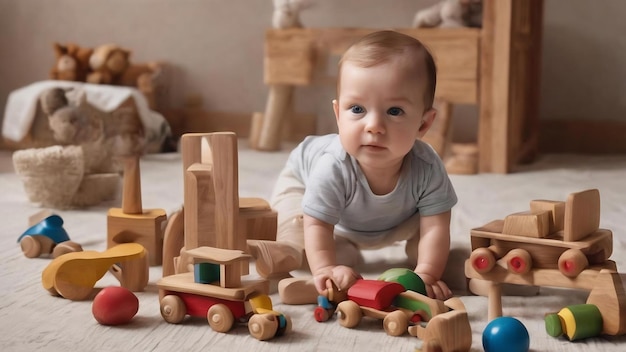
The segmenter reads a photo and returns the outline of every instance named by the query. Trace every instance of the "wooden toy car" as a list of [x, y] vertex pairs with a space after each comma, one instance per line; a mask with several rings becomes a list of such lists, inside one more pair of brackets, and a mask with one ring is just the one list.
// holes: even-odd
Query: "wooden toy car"
[[511, 214], [503, 220], [495, 220], [479, 228], [471, 230], [471, 238], [472, 252], [469, 259], [469, 264], [479, 274], [489, 273], [500, 259], [510, 273], [522, 275], [529, 273], [533, 269], [558, 269], [564, 276], [574, 278], [590, 266], [599, 265], [615, 270], [614, 263], [608, 260], [612, 252], [612, 231], [599, 228], [600, 208], [600, 197], [597, 189], [570, 194], [566, 202], [535, 200], [531, 202], [529, 212]]
[[434, 316], [448, 310], [444, 302], [432, 299], [419, 293], [408, 290], [402, 285], [396, 282], [390, 282], [375, 280], [359, 279], [345, 294], [333, 288], [326, 299], [322, 296], [318, 299], [318, 305], [314, 313], [315, 319], [320, 322], [328, 320], [336, 308], [339, 323], [343, 326], [349, 328], [356, 327], [364, 316], [383, 320], [383, 325], [386, 333], [392, 336], [399, 336], [407, 332], [407, 327], [411, 324], [429, 320]]
[[59, 295], [70, 300], [83, 300], [89, 298], [97, 281], [103, 277], [105, 273], [113, 268], [113, 273], [120, 281], [121, 285], [132, 291], [142, 291], [148, 283], [148, 265], [146, 252], [143, 246], [133, 243], [127, 243], [115, 246], [103, 252], [90, 251], [74, 252], [56, 258], [42, 271], [42, 286], [53, 295]]
[[35, 258], [44, 255], [50, 255], [54, 258], [66, 253], [82, 251], [82, 247], [77, 243], [71, 241], [67, 233], [63, 227], [63, 220], [60, 216], [44, 211], [30, 217], [29, 222], [31, 226], [19, 237], [17, 241], [26, 257], [31, 258]]
[[241, 280], [242, 263], [247, 266], [250, 256], [239, 250], [232, 250], [209, 247], [199, 247], [186, 251], [187, 257], [193, 261], [193, 270], [164, 277], [157, 282], [159, 289], [161, 314], [167, 322], [176, 324], [182, 322], [186, 315], [205, 318], [213, 330], [219, 332], [228, 332], [234, 325], [235, 321], [247, 322], [250, 334], [259, 340], [267, 340], [287, 333], [291, 328], [290, 317], [273, 310], [271, 300], [267, 294], [270, 283], [266, 280]]

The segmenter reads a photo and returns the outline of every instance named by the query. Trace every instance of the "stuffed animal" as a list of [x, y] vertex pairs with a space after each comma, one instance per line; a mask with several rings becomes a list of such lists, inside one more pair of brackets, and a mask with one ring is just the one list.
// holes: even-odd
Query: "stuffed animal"
[[427, 8], [418, 11], [414, 17], [413, 26], [417, 28], [422, 27], [440, 27], [444, 28], [465, 27], [480, 27], [482, 23], [482, 0], [442, 0], [437, 3]]
[[95, 49], [89, 59], [89, 65], [92, 71], [87, 77], [87, 82], [97, 84], [116, 84], [129, 65], [129, 59], [131, 52], [114, 44], [107, 44], [99, 46]]
[[312, 5], [311, 0], [273, 0], [274, 8], [272, 23], [274, 28], [282, 29], [287, 28], [302, 27], [299, 16], [300, 11], [310, 7]]
[[88, 103], [85, 94], [81, 91], [77, 93], [77, 104], [71, 104], [66, 95], [69, 92], [61, 88], [53, 88], [40, 95], [40, 103], [43, 111], [48, 117], [48, 123], [55, 139], [61, 146], [76, 145], [82, 147], [84, 156], [84, 170], [86, 174], [108, 172], [113, 172], [112, 154], [110, 149], [105, 144], [108, 137], [105, 133], [105, 114]]
[[50, 78], [55, 80], [78, 81], [85, 81], [89, 68], [89, 60], [94, 50], [90, 48], [84, 48], [72, 43], [65, 45], [54, 43], [53, 46], [55, 53], [56, 61], [54, 66], [50, 72]]
[[[123, 108], [111, 113], [104, 112], [89, 104], [83, 91], [75, 91], [58, 88], [53, 88], [44, 92], [40, 97], [41, 109], [47, 116], [49, 128], [58, 144], [50, 147], [19, 150], [13, 154], [14, 168], [22, 180], [29, 199], [45, 207], [62, 208], [83, 207], [97, 204], [117, 197], [120, 182], [119, 171], [113, 160], [117, 153], [135, 153], [134, 147], [123, 143], [126, 151], [117, 150], [119, 137], [123, 142], [136, 140], [129, 135], [136, 131], [130, 130], [124, 122], [128, 115], [123, 114]], [[121, 129], [126, 136], [120, 137]]]

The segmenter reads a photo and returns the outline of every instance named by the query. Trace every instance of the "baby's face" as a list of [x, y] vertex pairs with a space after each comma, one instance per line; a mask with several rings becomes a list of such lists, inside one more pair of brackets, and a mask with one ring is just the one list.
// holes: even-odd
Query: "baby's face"
[[[358, 160], [361, 166], [379, 168], [396, 167], [401, 164], [404, 157], [414, 145], [415, 139], [423, 136], [428, 128], [419, 130], [424, 116], [424, 93], [425, 87], [424, 78], [403, 68], [403, 63], [396, 60], [366, 68], [360, 67], [349, 62], [344, 62], [340, 75], [338, 98], [333, 104], [338, 126], [341, 142], [346, 151]], [[429, 110], [426, 114], [434, 114], [434, 110]]]

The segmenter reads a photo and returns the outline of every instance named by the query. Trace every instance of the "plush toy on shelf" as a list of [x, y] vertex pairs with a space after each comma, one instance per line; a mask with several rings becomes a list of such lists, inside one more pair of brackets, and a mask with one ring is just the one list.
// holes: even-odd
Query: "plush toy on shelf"
[[299, 15], [302, 10], [309, 8], [312, 4], [312, 0], [273, 0], [274, 8], [272, 23], [273, 27], [281, 29], [287, 28], [302, 27]]
[[413, 26], [417, 28], [424, 27], [440, 27], [444, 28], [465, 27], [481, 27], [482, 21], [482, 0], [442, 0], [437, 3], [424, 9], [418, 11], [414, 17]]
[[129, 59], [131, 52], [114, 44], [107, 44], [99, 46], [95, 49], [89, 59], [89, 64], [92, 72], [87, 75], [87, 82], [97, 84], [116, 84], [128, 67], [130, 63]]
[[69, 43], [65, 45], [54, 43], [53, 46], [55, 53], [56, 61], [54, 66], [50, 72], [50, 78], [55, 80], [78, 81], [85, 81], [89, 70], [89, 61], [94, 49], [81, 47], [73, 43]]

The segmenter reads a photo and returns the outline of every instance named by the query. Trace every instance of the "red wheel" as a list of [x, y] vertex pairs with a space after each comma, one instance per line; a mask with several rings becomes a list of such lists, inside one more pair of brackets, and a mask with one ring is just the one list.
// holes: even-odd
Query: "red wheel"
[[472, 266], [477, 272], [482, 274], [491, 271], [496, 264], [496, 260], [494, 255], [492, 251], [486, 248], [476, 248], [471, 254], [469, 259]]
[[507, 259], [507, 268], [509, 272], [519, 274], [525, 274], [529, 272], [532, 267], [532, 259], [530, 255], [527, 250], [521, 249], [513, 249], [506, 255]]
[[576, 249], [568, 249], [559, 257], [558, 264], [559, 271], [564, 275], [568, 277], [575, 277], [579, 275], [584, 269], [588, 267], [589, 263], [586, 257], [580, 250]]
[[316, 321], [320, 322], [324, 322], [329, 320], [330, 316], [328, 310], [318, 306], [318, 307], [315, 308], [314, 313], [314, 317]]

